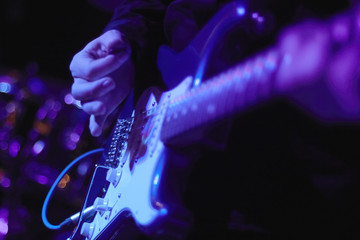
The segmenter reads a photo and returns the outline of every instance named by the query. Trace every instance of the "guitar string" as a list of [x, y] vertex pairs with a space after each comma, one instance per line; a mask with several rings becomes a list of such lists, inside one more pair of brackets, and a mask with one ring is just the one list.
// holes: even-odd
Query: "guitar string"
[[[265, 52], [251, 58], [248, 61], [237, 64], [226, 71], [211, 78], [204, 82], [198, 88], [193, 88], [181, 95], [174, 99], [166, 106], [166, 110], [173, 106], [182, 102], [190, 97], [197, 95], [207, 88], [210, 85], [215, 84], [229, 78], [229, 75], [233, 79], [225, 82], [233, 82], [236, 84], [241, 84], [246, 82], [253, 78], [255, 74], [256, 75], [265, 74], [263, 75], [273, 74], [283, 59], [283, 57], [279, 55], [278, 51], [275, 49], [270, 49]], [[160, 106], [156, 106], [151, 109], [143, 111], [137, 114], [133, 117], [130, 117], [123, 119], [131, 122], [132, 120], [137, 121], [141, 121], [147, 118], [152, 118], [160, 115], [158, 110]], [[144, 126], [140, 126], [130, 130], [139, 130], [144, 128]], [[225, 83], [220, 87], [228, 88]]]

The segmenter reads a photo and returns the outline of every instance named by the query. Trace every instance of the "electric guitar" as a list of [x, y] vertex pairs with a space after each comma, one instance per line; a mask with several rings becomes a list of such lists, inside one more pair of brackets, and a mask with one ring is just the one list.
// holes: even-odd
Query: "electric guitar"
[[[116, 239], [120, 236], [126, 236], [128, 230], [125, 225], [130, 218], [139, 230], [150, 235], [158, 235], [181, 239], [191, 225], [191, 214], [182, 206], [179, 187], [184, 180], [183, 173], [191, 164], [185, 161], [179, 161], [180, 157], [171, 151], [171, 145], [184, 145], [201, 140], [204, 129], [216, 122], [233, 117], [246, 110], [277, 97], [286, 97], [303, 107], [307, 111], [325, 120], [334, 121], [341, 119], [359, 119], [359, 95], [354, 96], [351, 87], [342, 87], [344, 83], [353, 83], [345, 73], [343, 79], [339, 72], [352, 70], [347, 68], [334, 72], [342, 79], [333, 79], [330, 75], [341, 62], [338, 58], [348, 59], [351, 66], [357, 67], [355, 50], [346, 52], [347, 45], [343, 43], [333, 55], [331, 46], [333, 39], [327, 40], [328, 32], [319, 25], [313, 26], [321, 32], [296, 50], [283, 48], [281, 44], [264, 51], [201, 83], [209, 56], [223, 34], [234, 26], [240, 24], [248, 18], [244, 8], [237, 3], [230, 3], [223, 8], [202, 30], [199, 34], [183, 52], [176, 54], [165, 47], [160, 48], [158, 64], [165, 82], [182, 82], [170, 91], [162, 92], [152, 88], [145, 92], [128, 118], [118, 118], [102, 158], [95, 171], [85, 203], [77, 225], [69, 239]], [[290, 46], [294, 39], [291, 31], [284, 35], [283, 46]], [[326, 26], [337, 23], [333, 18]], [[328, 99], [332, 99], [321, 106], [316, 103], [324, 103]], [[327, 81], [331, 81], [333, 85], [326, 85]], [[87, 212], [91, 212], [91, 218]]]

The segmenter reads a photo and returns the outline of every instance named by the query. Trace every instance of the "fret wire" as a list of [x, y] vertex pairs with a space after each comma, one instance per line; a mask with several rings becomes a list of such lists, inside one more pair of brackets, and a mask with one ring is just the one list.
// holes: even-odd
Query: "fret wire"
[[[186, 108], [188, 113], [191, 113], [192, 104], [196, 104], [197, 110], [197, 114], [188, 125], [187, 129], [190, 129], [200, 124], [214, 120], [216, 114], [209, 115], [206, 110], [211, 111], [211, 106], [205, 104], [209, 102], [205, 99], [210, 99], [215, 97], [215, 103], [213, 102], [216, 112], [222, 114], [231, 114], [235, 109], [249, 105], [253, 105], [256, 99], [267, 98], [272, 90], [272, 76], [277, 68], [281, 59], [276, 51], [269, 49], [266, 53], [249, 60], [245, 63], [241, 63], [219, 75], [215, 76], [204, 82], [197, 88], [191, 89], [178, 97], [171, 100], [165, 111], [165, 122], [167, 116], [171, 116], [171, 121], [164, 124], [167, 130], [177, 127], [178, 131], [185, 129], [185, 124], [176, 124], [184, 119], [181, 109]], [[146, 118], [155, 117], [159, 114], [156, 110], [161, 106], [156, 106], [150, 110], [146, 110], [139, 113], [132, 117], [124, 118], [130, 120], [142, 120]], [[138, 130], [143, 127], [139, 127], [132, 130]], [[173, 118], [176, 112], [177, 118]], [[227, 96], [223, 97], [224, 93]]]

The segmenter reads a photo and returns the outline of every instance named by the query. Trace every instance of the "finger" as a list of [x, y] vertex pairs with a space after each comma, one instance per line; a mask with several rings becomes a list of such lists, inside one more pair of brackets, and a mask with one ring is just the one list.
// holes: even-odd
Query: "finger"
[[124, 40], [121, 33], [117, 30], [109, 30], [101, 36], [102, 40], [101, 42], [102, 44], [102, 48], [104, 48], [106, 52], [110, 53], [113, 52], [123, 49], [126, 49], [129, 45], [127, 41], [124, 41]]
[[[79, 57], [78, 63], [83, 70], [82, 76], [89, 80], [98, 78], [108, 74], [114, 71], [128, 59], [130, 55], [130, 47], [129, 43], [124, 41], [120, 32], [116, 30], [110, 30], [105, 33], [96, 39], [87, 44], [84, 49], [80, 52]], [[80, 60], [86, 60], [84, 61], [79, 61]]]
[[82, 109], [88, 114], [97, 116], [101, 115], [105, 115], [107, 110], [107, 108], [105, 104], [103, 102], [99, 101], [90, 101], [92, 102], [88, 102], [82, 103]]
[[93, 43], [94, 46], [85, 48], [74, 56], [70, 64], [69, 68], [73, 77], [76, 78], [82, 78], [90, 81], [98, 79], [109, 74], [114, 71], [122, 65], [125, 61], [129, 59], [130, 53], [130, 47], [127, 45], [120, 48], [108, 50], [103, 50], [104, 47], [101, 47], [101, 44], [97, 44]]
[[95, 52], [99, 50], [101, 50], [105, 52], [108, 52], [113, 49], [119, 48], [123, 45], [128, 43], [123, 40], [121, 32], [117, 30], [113, 29], [106, 32], [87, 44], [84, 49], [86, 51], [91, 51]]
[[[127, 60], [128, 60], [130, 55], [129, 50], [125, 49], [121, 49], [115, 53], [110, 53], [107, 55], [103, 57], [92, 60], [88, 62], [87, 66], [84, 66], [84, 68], [81, 74], [85, 79], [90, 80], [97, 79], [107, 75], [111, 73], [117, 69]], [[73, 77], [77, 77], [79, 76], [75, 76]]]
[[105, 114], [104, 116], [99, 116], [91, 115], [90, 117], [89, 124], [89, 128], [91, 135], [96, 137], [101, 135], [103, 126], [106, 118]]
[[114, 81], [110, 78], [109, 77], [105, 77], [105, 78], [92, 82], [90, 82], [80, 78], [75, 78], [74, 82], [71, 88], [71, 93], [75, 99], [82, 101], [85, 101], [89, 99], [99, 98], [99, 97], [103, 96], [108, 93], [114, 89], [116, 85]]

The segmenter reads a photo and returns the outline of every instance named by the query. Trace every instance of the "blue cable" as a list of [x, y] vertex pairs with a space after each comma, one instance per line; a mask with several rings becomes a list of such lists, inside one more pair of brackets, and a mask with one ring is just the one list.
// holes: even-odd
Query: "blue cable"
[[67, 166], [65, 168], [60, 174], [55, 181], [49, 191], [45, 199], [42, 210], [42, 220], [45, 226], [50, 229], [53, 230], [59, 230], [61, 227], [61, 225], [54, 225], [49, 222], [46, 216], [46, 212], [51, 198], [55, 188], [61, 180], [66, 173], [77, 163], [83, 159], [88, 156], [99, 152], [103, 152], [105, 150], [102, 148], [98, 148], [100, 149], [95, 149], [83, 154], [74, 160]]

